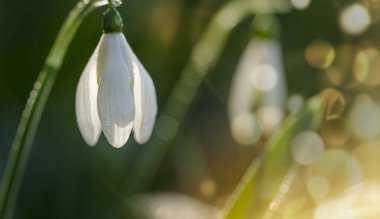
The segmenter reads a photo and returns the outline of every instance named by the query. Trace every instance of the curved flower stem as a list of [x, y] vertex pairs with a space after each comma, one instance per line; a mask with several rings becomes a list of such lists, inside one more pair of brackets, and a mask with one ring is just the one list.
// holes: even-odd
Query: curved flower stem
[[132, 169], [126, 180], [126, 195], [130, 195], [143, 189], [147, 186], [158, 171], [160, 164], [164, 158], [173, 140], [176, 136], [183, 121], [195, 97], [200, 86], [208, 71], [212, 68], [219, 58], [223, 49], [232, 30], [246, 17], [255, 13], [261, 14], [276, 11], [286, 11], [288, 7], [287, 0], [275, 0], [271, 1], [263, 0], [230, 0], [225, 3], [216, 13], [195, 47], [193, 51], [190, 59], [181, 74], [180, 79], [175, 86], [160, 116], [157, 121], [155, 132], [150, 142], [139, 155], [132, 166]]
[[43, 111], [59, 70], [61, 66], [68, 48], [83, 19], [97, 6], [101, 6], [102, 3], [94, 5], [94, 1], [86, 0], [82, 0], [74, 7], [62, 26], [59, 33], [31, 92], [21, 118], [14, 141], [11, 147], [10, 153], [1, 183], [0, 192], [0, 219], [7, 219], [12, 218], [13, 213], [16, 203], [19, 189], [35, 135]]
[[[161, 163], [164, 158], [184, 119], [189, 109], [206, 74], [214, 65], [217, 61], [232, 29], [245, 17], [252, 13], [252, 10], [246, 6], [246, 0], [236, 0], [227, 2], [215, 15], [208, 26], [205, 32], [195, 47], [189, 61], [185, 67], [166, 104], [160, 116], [157, 121], [155, 132], [149, 144], [144, 147], [144, 149], [133, 164], [132, 169], [126, 180], [126, 195], [130, 195], [143, 189], [148, 185], [157, 172]], [[233, 14], [233, 19], [229, 16]]]

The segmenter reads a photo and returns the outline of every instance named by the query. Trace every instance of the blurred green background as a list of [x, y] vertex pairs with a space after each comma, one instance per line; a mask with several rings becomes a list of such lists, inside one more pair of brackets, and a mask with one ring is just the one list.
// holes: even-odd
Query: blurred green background
[[[74, 107], [75, 90], [81, 73], [101, 35], [101, 21], [104, 8], [100, 8], [85, 19], [69, 50], [43, 115], [31, 154], [19, 196], [15, 218], [124, 218], [123, 189], [126, 183], [125, 179], [136, 156], [144, 148], [131, 140], [121, 149], [110, 147], [103, 136], [96, 147], [87, 146], [80, 135], [76, 122]], [[218, 62], [207, 75], [179, 133], [153, 181], [145, 192], [162, 191], [174, 191], [191, 196], [217, 207], [222, 207], [247, 167], [258, 152], [259, 147], [241, 147], [231, 137], [227, 113], [227, 102], [231, 79], [241, 56], [251, 37], [251, 23], [254, 16], [248, 16], [232, 32]], [[49, 0], [29, 1], [25, 0], [11, 1], [0, 0], [0, 174], [4, 169], [9, 150], [26, 100], [48, 52], [63, 21], [72, 7], [76, 4], [76, 0], [54, 1]], [[216, 11], [227, 1], [220, 0], [126, 0], [119, 9], [125, 23], [125, 35], [137, 55], [151, 75], [156, 86], [159, 108], [164, 105], [190, 56], [191, 52]], [[282, 28], [281, 43], [283, 47], [284, 63], [289, 95], [296, 94], [308, 97], [331, 85], [321, 70], [310, 66], [305, 59], [305, 50], [310, 43], [318, 39], [326, 40], [334, 47], [346, 42], [356, 44], [364, 39], [376, 48], [380, 42], [378, 38], [380, 29], [370, 27], [365, 34], [348, 38], [339, 27], [337, 1], [342, 7], [350, 2], [342, 1], [318, 0], [313, 2], [305, 11], [292, 10], [278, 15]]]

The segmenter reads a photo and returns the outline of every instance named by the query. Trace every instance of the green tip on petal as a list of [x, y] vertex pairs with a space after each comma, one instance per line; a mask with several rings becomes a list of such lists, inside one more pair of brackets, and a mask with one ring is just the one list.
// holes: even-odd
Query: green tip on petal
[[109, 33], [122, 32], [123, 26], [123, 22], [121, 17], [119, 13], [114, 7], [111, 7], [107, 9], [103, 15], [103, 32], [105, 33]]
[[264, 15], [258, 15], [254, 18], [253, 25], [253, 36], [258, 38], [275, 40], [279, 38], [280, 36], [280, 27], [279, 23], [277, 19], [274, 15], [266, 14], [262, 14]]

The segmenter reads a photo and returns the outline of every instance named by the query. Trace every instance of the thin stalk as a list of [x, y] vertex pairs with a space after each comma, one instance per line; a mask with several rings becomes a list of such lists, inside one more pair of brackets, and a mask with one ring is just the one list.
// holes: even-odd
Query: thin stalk
[[20, 187], [31, 149], [39, 123], [49, 95], [54, 84], [57, 75], [60, 69], [68, 48], [74, 37], [83, 19], [97, 6], [102, 5], [98, 3], [95, 7], [94, 1], [82, 0], [73, 8], [63, 24], [34, 86], [27, 101], [26, 106], [22, 114], [15, 138], [11, 148], [8, 160], [1, 183], [0, 190], [0, 219], [11, 219], [16, 205], [19, 188]]
[[[148, 145], [144, 146], [144, 149], [133, 164], [132, 169], [126, 180], [126, 195], [131, 195], [144, 189], [150, 182], [157, 172], [161, 163], [170, 147], [171, 143], [177, 134], [182, 123], [187, 113], [208, 70], [212, 68], [217, 61], [232, 29], [245, 17], [253, 11], [246, 7], [246, 0], [228, 1], [215, 15], [205, 32], [197, 44], [188, 63], [185, 67], [166, 104], [163, 109], [161, 114], [157, 121], [157, 124], [154, 135]], [[229, 18], [230, 13], [234, 15], [233, 19]]]

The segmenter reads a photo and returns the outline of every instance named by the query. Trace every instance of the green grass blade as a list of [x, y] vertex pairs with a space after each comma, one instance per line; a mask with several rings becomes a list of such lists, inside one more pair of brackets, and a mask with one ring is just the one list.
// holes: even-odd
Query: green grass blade
[[[297, 133], [308, 130], [314, 130], [319, 127], [323, 117], [323, 108], [321, 104], [317, 104], [314, 99], [308, 103], [310, 104], [298, 113], [291, 115], [285, 120], [282, 128], [270, 139], [261, 155], [255, 159], [248, 169], [223, 211], [223, 219], [238, 219], [250, 218], [253, 212], [258, 212], [263, 209], [262, 207], [266, 208], [275, 195], [285, 176], [294, 163], [291, 156], [290, 151], [292, 140]], [[258, 198], [262, 192], [269, 194], [265, 199]], [[260, 199], [260, 203], [256, 202]]]

